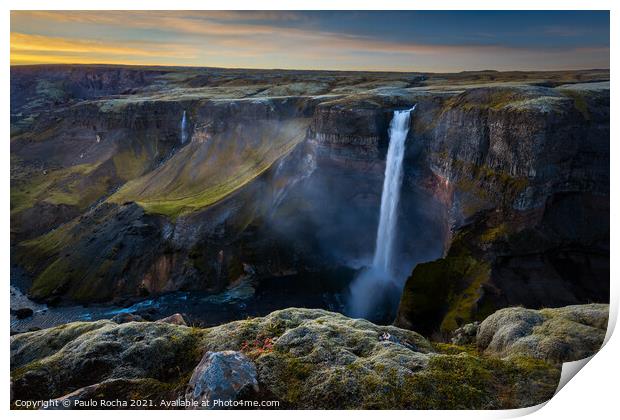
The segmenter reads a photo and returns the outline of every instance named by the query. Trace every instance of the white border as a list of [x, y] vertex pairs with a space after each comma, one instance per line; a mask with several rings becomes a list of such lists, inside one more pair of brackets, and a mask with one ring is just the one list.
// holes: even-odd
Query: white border
[[[80, 9], [84, 10], [127, 9], [164, 10], [171, 9], [254, 10], [258, 8], [270, 10], [370, 10], [393, 9], [432, 10], [611, 10], [611, 79], [615, 81], [618, 55], [615, 50], [620, 22], [618, 12], [620, 1], [582, 0], [504, 0], [500, 1], [484, 0], [443, 0], [427, 1], [385, 0], [377, 2], [346, 0], [282, 0], [255, 2], [244, 0], [211, 1], [181, 0], [170, 1], [140, 0], [77, 1], [57, 0], [53, 2], [38, 0], [8, 1], [3, 2], [4, 13], [2, 17], [3, 38], [2, 49], [4, 64], [0, 70], [5, 89], [9, 89], [10, 62], [9, 53], [10, 9], [20, 10], [35, 9]], [[611, 271], [612, 285], [609, 340], [604, 347], [573, 380], [568, 383], [554, 398], [529, 416], [534, 419], [558, 418], [569, 419], [610, 418], [617, 416], [618, 402], [617, 389], [618, 384], [620, 343], [611, 333], [617, 319], [618, 305], [618, 244], [619, 222], [612, 216], [611, 225], [611, 239], [612, 258]], [[359, 418], [374, 419], [378, 416], [389, 416], [393, 419], [409, 419], [419, 416], [436, 419], [452, 418], [469, 419], [503, 418], [524, 415], [534, 409], [507, 411], [434, 411], [428, 412], [406, 411], [385, 411], [378, 413], [368, 411], [290, 412], [271, 411], [267, 413], [238, 411], [234, 412], [187, 412], [185, 416], [217, 418], [241, 418], [267, 415], [274, 418], [291, 419], [311, 419], [318, 415], [333, 418]], [[5, 175], [0, 178], [2, 193], [5, 200], [0, 221], [5, 247], [0, 256], [4, 274], [2, 278], [6, 287], [4, 295], [4, 314], [8, 317], [9, 299], [8, 287], [9, 257], [9, 196], [10, 192], [9, 161], [9, 95], [5, 93], [0, 110], [5, 149], [1, 156]], [[9, 410], [9, 345], [5, 340], [5, 345], [0, 346], [0, 357], [4, 366], [4, 379], [1, 384], [4, 394], [4, 409]], [[617, 190], [620, 166], [611, 166], [611, 214], [617, 216], [620, 208]], [[46, 418], [64, 418], [84, 415], [78, 412], [55, 412], [51, 411], [34, 413], [11, 411], [10, 416], [22, 418], [39, 414]], [[125, 412], [96, 411], [87, 413], [90, 418], [126, 418], [145, 415], [146, 412], [131, 413]], [[619, 140], [617, 126], [619, 105], [617, 96], [611, 96], [611, 139]], [[619, 163], [618, 147], [611, 141], [611, 160]], [[148, 416], [158, 420], [170, 415], [164, 412], [149, 412]], [[2, 330], [7, 341], [9, 336], [9, 322], [2, 322]]]

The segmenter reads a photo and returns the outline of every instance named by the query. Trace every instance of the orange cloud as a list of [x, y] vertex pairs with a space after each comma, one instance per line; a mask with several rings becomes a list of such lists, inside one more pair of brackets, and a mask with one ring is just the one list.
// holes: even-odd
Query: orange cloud
[[[128, 60], [119, 60], [120, 57], [142, 57], [177, 58], [188, 59], [195, 58], [196, 51], [183, 44], [168, 44], [141, 42], [112, 43], [94, 40], [52, 37], [11, 32], [10, 36], [11, 64], [26, 64], [51, 62], [55, 63], [70, 62], [92, 63], [113, 60], [126, 62]], [[144, 62], [134, 59], [129, 59], [133, 62]]]

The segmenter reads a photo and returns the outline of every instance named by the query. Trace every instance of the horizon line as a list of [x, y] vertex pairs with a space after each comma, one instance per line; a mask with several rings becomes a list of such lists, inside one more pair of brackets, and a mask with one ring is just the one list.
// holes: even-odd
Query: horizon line
[[487, 69], [456, 70], [448, 71], [404, 70], [367, 70], [359, 69], [353, 70], [347, 69], [291, 68], [245, 67], [232, 67], [180, 65], [148, 64], [133, 64], [111, 63], [100, 62], [92, 63], [77, 63], [27, 63], [22, 64], [16, 63], [11, 63], [10, 67], [62, 66], [96, 66], [119, 67], [133, 67], [137, 68], [154, 67], [172, 69], [208, 69], [231, 70], [247, 70], [270, 71], [301, 71], [324, 72], [338, 72], [384, 73], [397, 73], [444, 74], [454, 74], [471, 72], [476, 73], [492, 72], [499, 73], [519, 72], [526, 73], [530, 73], [534, 72], [543, 73], [571, 72], [584, 71], [605, 71], [609, 72], [610, 68], [574, 68], [547, 70], [541, 69], [532, 69], [528, 70], [518, 69], [505, 70]]

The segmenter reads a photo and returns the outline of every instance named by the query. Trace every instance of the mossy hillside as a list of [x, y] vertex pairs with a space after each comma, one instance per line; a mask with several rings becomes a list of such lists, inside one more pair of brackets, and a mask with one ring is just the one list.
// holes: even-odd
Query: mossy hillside
[[110, 198], [111, 202], [121, 203], [127, 201], [135, 201], [148, 212], [162, 214], [172, 218], [206, 207], [219, 201], [250, 182], [271, 167], [273, 163], [293, 149], [305, 137], [305, 130], [309, 121], [305, 119], [277, 122], [265, 122], [257, 121], [252, 127], [242, 125], [205, 141], [194, 141], [178, 152], [162, 166], [144, 176], [129, 182], [120, 190]]
[[[226, 348], [241, 349], [257, 363], [260, 382], [288, 408], [453, 408], [494, 408], [518, 406], [527, 397], [532, 404], [543, 401], [551, 396], [559, 377], [559, 371], [551, 365], [533, 363], [528, 367], [502, 361], [482, 358], [475, 349], [439, 344], [430, 346], [417, 336], [403, 335], [405, 331], [392, 327], [379, 327], [362, 320], [351, 320], [341, 315], [315, 310], [289, 309], [275, 312], [264, 318], [249, 319], [209, 329], [205, 337], [206, 348], [212, 352]], [[545, 386], [543, 391], [526, 396], [514, 389], [528, 390], [520, 383], [529, 381], [536, 376]], [[395, 340], [382, 342], [377, 338], [388, 331]]]
[[[20, 242], [16, 248], [15, 253], [16, 260], [28, 271], [32, 273], [39, 273], [57, 257], [60, 255], [61, 251], [71, 249], [88, 233], [89, 229], [80, 223], [84, 220], [90, 220], [95, 224], [103, 222], [105, 218], [101, 212], [91, 212], [88, 218], [82, 217], [74, 219], [48, 232], [33, 239]], [[68, 251], [64, 256], [68, 256], [72, 253]]]
[[443, 334], [447, 334], [462, 325], [485, 315], [478, 312], [478, 303], [481, 297], [481, 289], [484, 283], [489, 280], [490, 268], [486, 262], [478, 260], [470, 255], [454, 255], [431, 262], [420, 264], [415, 267], [411, 276], [406, 283], [400, 303], [397, 324], [420, 330], [428, 335], [439, 325], [438, 331]]
[[554, 394], [560, 374], [559, 368], [537, 360], [524, 358], [505, 360], [481, 357], [464, 352], [451, 355], [435, 355], [430, 358], [428, 368], [418, 374], [408, 378], [405, 384], [406, 395], [412, 401], [406, 406], [417, 409], [499, 409], [519, 408], [538, 404], [550, 399]]
[[[139, 295], [142, 291], [142, 282], [146, 273], [153, 271], [153, 279], [169, 278], [170, 261], [164, 261], [158, 266], [159, 257], [166, 258], [165, 249], [161, 249], [162, 243], [157, 219], [144, 214], [144, 210], [134, 203], [120, 206], [103, 203], [86, 214], [40, 237], [20, 243], [15, 252], [16, 261], [35, 277], [29, 293], [39, 299], [67, 298], [80, 302], [105, 301], [121, 295]], [[149, 292], [158, 293], [165, 284], [150, 282], [144, 287], [152, 287]]]
[[72, 236], [72, 230], [76, 228], [78, 224], [78, 219], [75, 219], [51, 231], [36, 238], [20, 242], [16, 247], [14, 256], [16, 261], [26, 270], [31, 273], [39, 273], [47, 267], [59, 254], [64, 249], [75, 244], [75, 237]]
[[70, 167], [47, 171], [31, 177], [17, 181], [11, 187], [11, 211], [12, 215], [31, 207], [39, 201], [45, 201], [51, 204], [65, 204], [75, 206], [83, 210], [106, 191], [109, 187], [109, 179], [104, 178], [92, 183], [83, 182], [84, 178], [92, 174], [97, 168], [98, 164], [83, 164]]
[[52, 329], [36, 331], [28, 334], [20, 334], [15, 336], [11, 340], [12, 355], [11, 360], [11, 371], [19, 368], [35, 360], [44, 358], [57, 352], [68, 343], [83, 334], [103, 327], [108, 324], [106, 321], [97, 321], [95, 322], [77, 322], [60, 325]]
[[152, 166], [153, 158], [158, 154], [147, 150], [147, 146], [141, 144], [138, 151], [137, 151], [132, 148], [127, 148], [116, 153], [112, 158], [116, 174], [121, 180], [126, 181], [136, 178], [147, 172]]

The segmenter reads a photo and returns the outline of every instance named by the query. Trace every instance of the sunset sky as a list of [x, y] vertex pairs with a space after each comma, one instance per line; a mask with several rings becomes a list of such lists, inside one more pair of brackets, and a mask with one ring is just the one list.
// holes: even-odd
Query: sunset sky
[[426, 71], [497, 70], [544, 70], [609, 68], [609, 13], [580, 11], [494, 12], [467, 11], [442, 12], [390, 11], [381, 12], [331, 11], [310, 12], [290, 11], [277, 12], [145, 11], [12, 11], [11, 16], [11, 64], [72, 63], [91, 63], [304, 69]]

